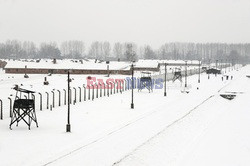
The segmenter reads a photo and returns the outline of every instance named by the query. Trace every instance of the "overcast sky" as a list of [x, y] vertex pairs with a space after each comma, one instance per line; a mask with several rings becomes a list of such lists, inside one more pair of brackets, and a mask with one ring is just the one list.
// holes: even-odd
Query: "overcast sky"
[[8, 39], [29, 40], [39, 43], [45, 41], [52, 41], [61, 42], [65, 40], [82, 40], [88, 44], [93, 41], [109, 41], [112, 43], [118, 41], [122, 42], [127, 41], [131, 41], [141, 45], [146, 44], [150, 44], [155, 48], [166, 42], [223, 42], [234, 43], [241, 42], [243, 43], [250, 42], [250, 0], [0, 0], [0, 43]]

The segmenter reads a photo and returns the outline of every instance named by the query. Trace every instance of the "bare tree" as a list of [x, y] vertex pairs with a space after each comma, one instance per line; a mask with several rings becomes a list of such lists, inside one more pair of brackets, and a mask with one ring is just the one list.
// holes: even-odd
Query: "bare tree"
[[71, 40], [73, 41], [66, 41], [61, 44], [61, 49], [62, 55], [68, 58], [76, 58], [74, 59], [80, 58], [84, 56], [85, 48], [84, 42], [75, 40]]
[[109, 42], [104, 42], [102, 45], [102, 49], [104, 57], [103, 56], [104, 59], [102, 60], [107, 60], [108, 57], [110, 57], [111, 50], [111, 46]]
[[137, 53], [136, 55], [137, 48], [135, 44], [133, 43], [125, 43], [124, 48], [125, 46], [125, 54], [126, 60], [130, 61], [133, 62], [131, 61], [136, 61], [137, 59]]
[[114, 44], [113, 53], [116, 58], [117, 56], [118, 61], [122, 59], [123, 57], [123, 47], [121, 43], [118, 42]]

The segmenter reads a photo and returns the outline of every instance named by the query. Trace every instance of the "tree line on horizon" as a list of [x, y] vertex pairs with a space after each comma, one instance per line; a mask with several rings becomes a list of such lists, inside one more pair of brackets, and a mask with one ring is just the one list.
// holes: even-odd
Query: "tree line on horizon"
[[0, 44], [0, 59], [43, 59], [47, 58], [56, 59], [80, 59], [87, 58], [96, 59], [104, 61], [114, 60], [119, 61], [135, 61], [139, 59], [158, 59], [162, 60], [166, 59], [179, 60], [201, 60], [206, 62], [211, 61], [220, 60], [227, 61], [249, 62], [250, 58], [250, 43], [241, 44], [243, 43], [236, 44], [220, 43], [190, 43], [178, 42], [166, 43], [161, 46], [157, 49], [153, 49], [150, 45], [139, 46], [135, 43], [129, 42], [125, 43], [117, 42], [112, 45], [108, 41], [102, 42], [96, 41], [91, 43], [87, 50], [85, 43], [82, 41], [75, 40], [65, 41], [60, 44], [60, 46], [55, 42], [47, 42], [41, 43], [38, 47], [34, 42], [30, 41], [26, 41], [22, 42], [17, 40], [8, 40], [5, 42]]

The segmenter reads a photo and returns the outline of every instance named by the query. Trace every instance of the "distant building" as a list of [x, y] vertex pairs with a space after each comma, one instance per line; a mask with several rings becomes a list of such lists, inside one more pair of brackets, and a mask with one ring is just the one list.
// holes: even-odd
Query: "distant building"
[[209, 74], [221, 74], [221, 70], [217, 68], [210, 68], [206, 70], [206, 73]]

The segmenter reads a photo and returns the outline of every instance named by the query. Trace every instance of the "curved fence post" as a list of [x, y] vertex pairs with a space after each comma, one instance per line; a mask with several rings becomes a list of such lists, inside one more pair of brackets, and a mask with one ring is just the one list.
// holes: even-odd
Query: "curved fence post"
[[115, 82], [113, 82], [114, 88], [114, 95], [115, 93], [115, 89], [116, 85], [115, 87]]
[[91, 86], [93, 87], [92, 94], [92, 100], [94, 100], [94, 85]]
[[71, 103], [72, 105], [72, 91], [70, 87], [69, 92], [70, 105]]
[[38, 93], [40, 96], [40, 111], [42, 111], [42, 94], [40, 92]]
[[118, 81], [120, 82], [120, 93], [122, 93], [122, 88], [123, 90], [122, 85], [122, 80]]
[[93, 87], [92, 92], [92, 100], [94, 100], [94, 99], [95, 95], [94, 97], [95, 90], [94, 85], [90, 85]]
[[98, 98], [98, 88], [99, 90], [98, 85], [96, 82], [95, 86], [96, 84], [96, 98]]
[[102, 83], [99, 83], [100, 91], [100, 97], [102, 97]]
[[55, 106], [55, 95], [54, 91], [50, 91], [52, 92], [52, 105], [54, 109]]
[[31, 95], [33, 99], [34, 100], [35, 100], [35, 96], [36, 95], [32, 94]]
[[107, 84], [107, 95], [109, 98], [109, 83], [105, 83]]
[[9, 96], [8, 98], [10, 102], [10, 117], [12, 117], [12, 100]]
[[76, 95], [77, 97], [76, 93], [76, 89], [77, 88], [73, 87], [74, 91], [74, 99], [73, 104], [77, 103], [76, 102]]
[[125, 78], [124, 81], [125, 87], [124, 85], [125, 92], [127, 89], [127, 82]]
[[47, 92], [45, 92], [47, 96], [47, 104], [46, 108], [49, 109], [49, 93]]
[[111, 85], [111, 87], [109, 86], [110, 91], [110, 95], [112, 95], [113, 87], [112, 82], [107, 83]]
[[[127, 90], [130, 90], [131, 87], [130, 87], [132, 83], [131, 84], [132, 80], [133, 79], [129, 79], [128, 81], [127, 79]], [[130, 82], [130, 80], [131, 80], [131, 81]]]
[[88, 89], [88, 100], [90, 100], [90, 87], [91, 86], [87, 85]]
[[104, 82], [103, 84], [104, 92], [104, 96], [106, 96], [106, 86]]
[[86, 101], [86, 88], [87, 87], [83, 86], [84, 90], [84, 101]]
[[126, 87], [125, 82], [127, 80], [123, 79], [123, 92], [124, 92]]
[[0, 98], [0, 103], [1, 105], [0, 110], [1, 108], [0, 113], [0, 118], [2, 121], [3, 117], [3, 103], [1, 99]]
[[61, 94], [60, 90], [57, 90], [59, 95], [59, 98], [58, 105], [61, 106]]
[[81, 87], [77, 87], [79, 88], [79, 102], [81, 102]]
[[66, 91], [67, 90], [63, 89], [64, 93], [64, 105], [66, 105]]
[[116, 93], [120, 92], [119, 91], [119, 87], [120, 89], [119, 85], [119, 81], [117, 79], [116, 84]]
[[27, 99], [29, 98], [25, 95], [24, 94], [25, 99]]

